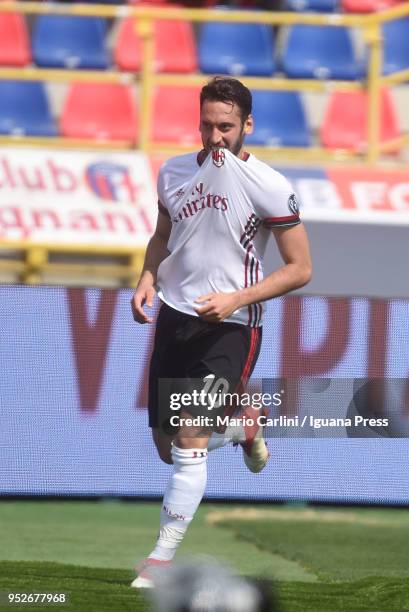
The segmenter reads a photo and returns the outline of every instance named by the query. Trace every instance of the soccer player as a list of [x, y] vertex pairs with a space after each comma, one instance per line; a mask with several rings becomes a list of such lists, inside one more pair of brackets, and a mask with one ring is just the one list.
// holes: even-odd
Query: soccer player
[[[156, 230], [148, 245], [143, 270], [131, 304], [134, 318], [139, 323], [152, 323], [144, 307], [151, 307], [156, 293], [162, 302], [156, 325], [155, 343], [150, 366], [149, 395], [149, 421], [155, 445], [162, 460], [173, 465], [173, 471], [166, 489], [161, 512], [159, 536], [155, 547], [139, 568], [133, 587], [151, 587], [155, 567], [169, 565], [201, 501], [206, 485], [208, 451], [235, 440], [224, 433], [184, 423], [183, 417], [192, 413], [188, 407], [180, 412], [180, 427], [173, 430], [166, 426], [163, 416], [170, 407], [165, 405], [160, 390], [163, 381], [186, 381], [184, 389], [192, 392], [196, 381], [210, 376], [228, 383], [229, 391], [243, 390], [257, 360], [261, 339], [263, 302], [303, 286], [311, 279], [311, 265], [307, 235], [300, 221], [296, 196], [286, 178], [243, 149], [245, 137], [253, 128], [251, 93], [238, 79], [217, 77], [202, 88], [200, 96], [200, 130], [203, 146], [201, 151], [171, 158], [161, 167], [158, 179], [158, 216]], [[268, 460], [268, 451], [259, 427], [246, 431], [247, 437], [240, 442], [247, 467], [254, 472], [260, 472]], [[272, 232], [283, 260], [283, 266], [263, 278], [263, 257], [267, 241]]]

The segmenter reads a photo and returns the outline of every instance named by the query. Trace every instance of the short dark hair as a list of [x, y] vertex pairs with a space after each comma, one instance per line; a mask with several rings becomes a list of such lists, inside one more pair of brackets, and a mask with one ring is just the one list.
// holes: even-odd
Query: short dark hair
[[200, 95], [200, 109], [206, 100], [213, 101], [229, 102], [235, 104], [239, 107], [241, 117], [243, 124], [252, 111], [252, 95], [249, 89], [242, 84], [238, 79], [227, 77], [222, 77], [218, 76], [210, 80], [202, 89]]

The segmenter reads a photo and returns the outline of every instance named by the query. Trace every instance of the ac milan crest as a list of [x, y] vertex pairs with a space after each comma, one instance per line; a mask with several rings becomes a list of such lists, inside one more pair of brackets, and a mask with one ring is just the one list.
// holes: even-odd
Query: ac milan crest
[[291, 212], [295, 215], [298, 215], [299, 213], [299, 205], [295, 194], [291, 194], [288, 200], [288, 207]]
[[225, 154], [223, 148], [213, 149], [212, 154], [213, 164], [217, 167], [222, 167], [225, 161]]

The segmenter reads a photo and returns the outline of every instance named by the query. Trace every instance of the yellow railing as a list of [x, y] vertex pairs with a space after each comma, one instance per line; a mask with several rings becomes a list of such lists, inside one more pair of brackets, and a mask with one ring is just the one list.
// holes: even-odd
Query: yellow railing
[[[153, 88], [157, 85], [169, 85], [180, 86], [205, 83], [212, 75], [194, 74], [159, 74], [154, 72], [154, 39], [153, 22], [158, 19], [175, 20], [259, 23], [272, 25], [308, 24], [312, 25], [347, 26], [361, 29], [369, 49], [369, 65], [368, 78], [364, 81], [327, 81], [300, 79], [246, 77], [240, 78], [249, 88], [272, 90], [298, 90], [314, 92], [366, 89], [369, 97], [368, 128], [368, 146], [360, 155], [348, 150], [329, 151], [321, 147], [300, 148], [278, 147], [249, 147], [249, 150], [267, 159], [295, 160], [326, 163], [335, 161], [373, 165], [377, 163], [383, 154], [403, 147], [409, 143], [409, 133], [388, 142], [380, 142], [380, 89], [384, 86], [393, 86], [409, 80], [409, 70], [382, 77], [382, 23], [409, 15], [409, 1], [384, 12], [366, 15], [340, 14], [319, 14], [197, 9], [71, 4], [58, 4], [35, 2], [0, 2], [0, 11], [30, 14], [49, 14], [91, 16], [119, 19], [133, 16], [143, 43], [143, 57], [141, 73], [136, 74], [124, 73], [117, 70], [99, 71], [31, 68], [0, 68], [0, 79], [20, 79], [56, 82], [78, 80], [139, 84], [140, 94], [141, 134], [137, 147], [148, 153], [173, 154], [190, 149], [184, 145], [153, 142], [151, 138]], [[130, 286], [135, 284], [143, 261], [142, 249], [68, 246], [1, 241], [0, 252], [7, 253], [1, 260], [0, 266], [3, 272], [13, 274], [23, 282], [36, 283], [54, 276], [75, 275], [102, 280], [109, 278], [122, 285]], [[32, 147], [125, 150], [132, 147], [128, 142], [103, 142], [79, 139], [0, 136], [0, 146], [28, 146]]]
[[70, 278], [74, 284], [81, 284], [81, 280], [94, 285], [106, 285], [109, 278], [112, 284], [128, 287], [135, 286], [142, 268], [145, 250], [141, 248], [123, 247], [115, 247], [80, 245], [66, 245], [47, 243], [40, 244], [17, 240], [13, 241], [0, 242], [1, 263], [0, 268], [3, 278], [9, 275], [11, 279], [27, 284], [37, 284], [43, 282], [50, 284], [61, 284], [63, 278]]
[[[409, 133], [389, 142], [380, 142], [379, 132], [380, 88], [385, 85], [394, 85], [405, 82], [409, 77], [409, 69], [392, 75], [382, 76], [382, 23], [409, 15], [409, 1], [383, 12], [364, 15], [346, 14], [321, 14], [198, 9], [121, 6], [27, 2], [0, 2], [0, 11], [17, 12], [29, 14], [50, 14], [88, 16], [99, 16], [107, 18], [135, 17], [137, 27], [143, 42], [143, 57], [141, 73], [135, 75], [116, 71], [57, 70], [29, 68], [0, 68], [0, 78], [12, 78], [51, 81], [85, 80], [90, 81], [132, 83], [139, 80], [141, 91], [141, 130], [138, 148], [149, 153], [163, 152], [172, 153], [192, 148], [186, 145], [153, 142], [151, 138], [152, 116], [152, 91], [155, 86], [169, 84], [175, 85], [204, 84], [210, 76], [201, 74], [157, 74], [154, 70], [154, 41], [153, 22], [159, 19], [204, 22], [208, 21], [258, 23], [273, 25], [307, 24], [312, 25], [347, 26], [361, 29], [369, 49], [369, 65], [367, 81], [323, 81], [312, 79], [289, 79], [277, 77], [243, 77], [242, 81], [252, 89], [283, 90], [297, 90], [319, 92], [342, 90], [367, 89], [369, 98], [368, 127], [368, 145], [365, 151], [359, 153], [343, 150], [330, 151], [320, 147], [301, 148], [277, 147], [260, 147], [251, 149], [269, 159], [315, 161], [355, 161], [371, 164], [376, 163], [383, 153], [406, 145], [409, 141]], [[56, 146], [120, 149], [129, 149], [131, 145], [124, 143], [85, 141], [66, 138], [54, 140], [39, 138], [19, 139], [18, 143], [42, 146]], [[0, 145], [16, 144], [15, 137], [1, 137]]]

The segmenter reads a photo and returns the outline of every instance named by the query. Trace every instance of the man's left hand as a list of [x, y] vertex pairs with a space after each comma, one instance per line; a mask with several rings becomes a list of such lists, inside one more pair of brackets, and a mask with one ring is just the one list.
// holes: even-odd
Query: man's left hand
[[196, 311], [201, 319], [208, 322], [212, 322], [216, 323], [221, 322], [227, 318], [236, 310], [240, 307], [240, 297], [238, 292], [231, 293], [212, 293], [201, 296], [195, 300], [195, 303], [201, 304], [205, 302], [204, 306], [195, 308]]

